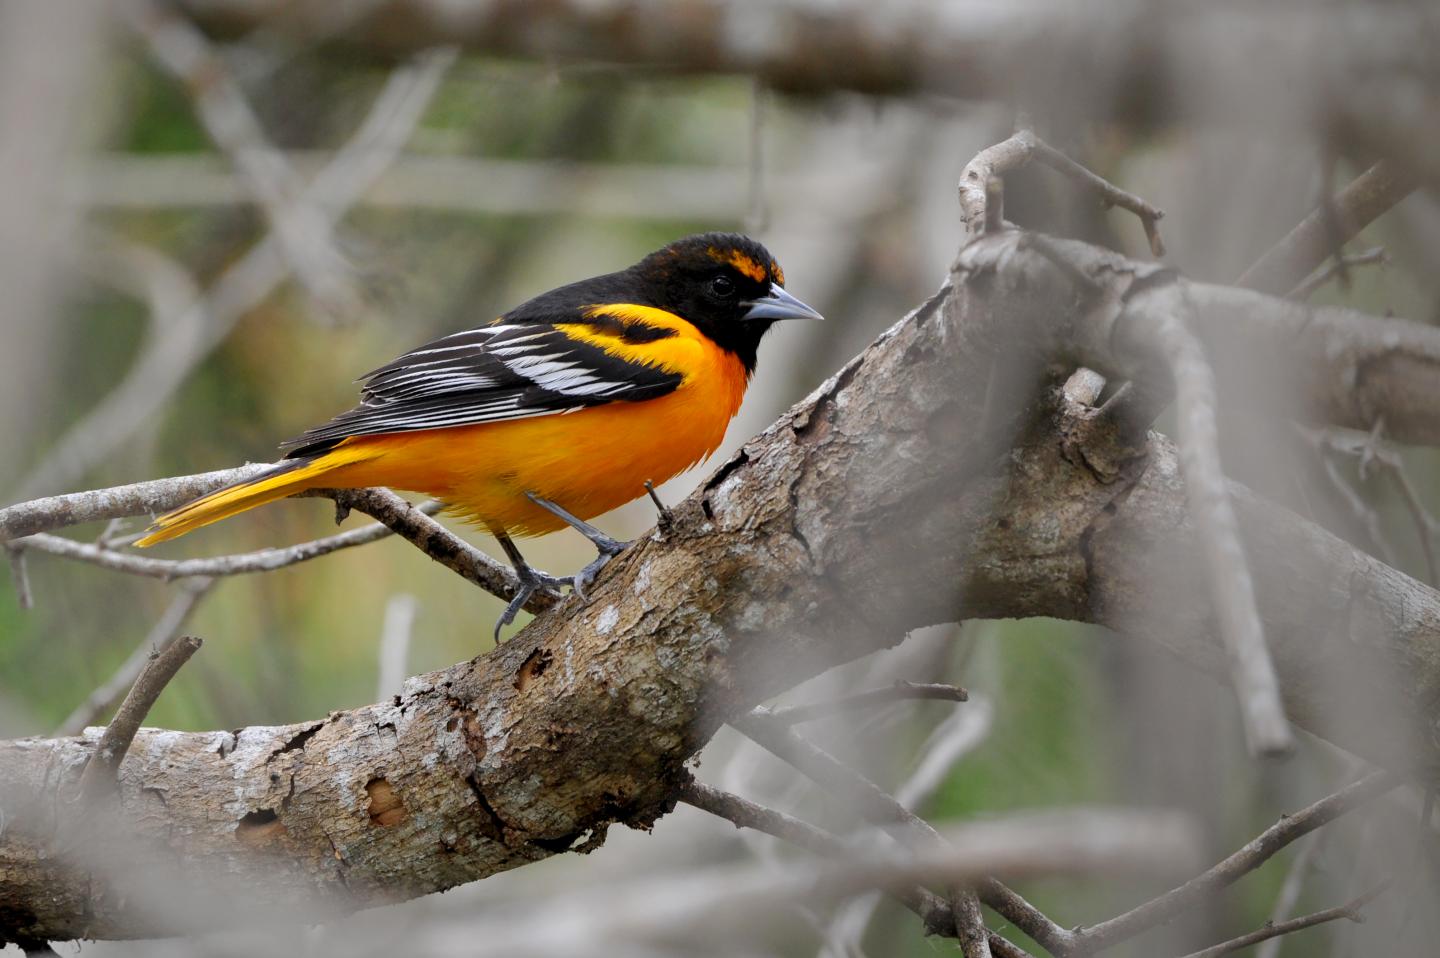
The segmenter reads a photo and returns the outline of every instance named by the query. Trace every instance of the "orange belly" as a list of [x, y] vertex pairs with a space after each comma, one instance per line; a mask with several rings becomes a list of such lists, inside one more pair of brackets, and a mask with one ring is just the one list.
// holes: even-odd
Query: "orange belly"
[[447, 502], [449, 512], [511, 535], [532, 536], [560, 530], [565, 523], [527, 499], [526, 491], [556, 503], [582, 519], [589, 519], [643, 495], [645, 480], [659, 484], [708, 457], [719, 445], [744, 393], [744, 372], [727, 370], [727, 375], [697, 376], [666, 396], [635, 403], [617, 402], [569, 413], [469, 426], [352, 438], [336, 450], [370, 457], [327, 471], [323, 481], [339, 487], [384, 486], [428, 494]]

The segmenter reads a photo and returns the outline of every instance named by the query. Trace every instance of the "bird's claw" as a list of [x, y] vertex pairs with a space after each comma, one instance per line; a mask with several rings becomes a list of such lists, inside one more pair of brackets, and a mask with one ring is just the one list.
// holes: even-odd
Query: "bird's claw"
[[569, 578], [572, 592], [580, 598], [583, 604], [589, 602], [587, 590], [594, 582], [598, 574], [612, 558], [630, 544], [626, 543], [616, 543], [620, 548], [613, 552], [601, 551], [596, 558], [586, 565], [578, 572]]
[[512, 624], [516, 616], [524, 606], [537, 592], [546, 591], [558, 597], [562, 596], [561, 587], [565, 585], [572, 585], [572, 577], [557, 577], [526, 567], [516, 569], [519, 581], [514, 595], [497, 621], [494, 631], [494, 639], [497, 646], [501, 641], [501, 634], [504, 627]]

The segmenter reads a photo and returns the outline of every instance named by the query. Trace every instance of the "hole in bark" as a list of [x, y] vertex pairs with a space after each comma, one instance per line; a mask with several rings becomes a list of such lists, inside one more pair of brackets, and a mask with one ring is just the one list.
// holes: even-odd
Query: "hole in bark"
[[514, 684], [517, 691], [524, 692], [531, 682], [541, 676], [552, 662], [554, 656], [547, 650], [537, 649], [528, 656], [518, 671]]
[[371, 780], [366, 786], [366, 791], [369, 798], [369, 815], [371, 824], [382, 827], [389, 827], [399, 824], [408, 818], [408, 812], [395, 789], [383, 777]]
[[287, 829], [278, 819], [277, 813], [271, 809], [262, 808], [249, 812], [238, 821], [235, 832], [236, 838], [243, 843], [254, 846], [266, 845], [287, 834]]

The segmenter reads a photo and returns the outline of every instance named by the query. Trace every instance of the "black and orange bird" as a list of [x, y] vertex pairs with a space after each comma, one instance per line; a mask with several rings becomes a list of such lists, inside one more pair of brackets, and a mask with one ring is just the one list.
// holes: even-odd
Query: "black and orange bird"
[[[741, 405], [763, 335], [780, 319], [820, 319], [818, 313], [785, 291], [783, 271], [760, 243], [738, 234], [706, 233], [677, 240], [624, 270], [572, 283], [541, 294], [491, 322], [429, 342], [363, 376], [360, 405], [282, 445], [287, 458], [256, 478], [223, 488], [159, 517], [138, 545], [149, 546], [304, 489], [384, 486], [432, 495], [445, 503], [447, 512], [486, 528], [498, 541], [517, 572], [520, 588], [496, 626], [496, 636], [537, 589], [568, 583], [580, 593], [602, 564], [624, 547], [584, 521], [644, 495], [646, 481], [660, 483], [712, 455]], [[544, 535], [570, 524], [597, 545], [601, 555], [575, 576], [555, 580], [526, 564], [511, 537]]]

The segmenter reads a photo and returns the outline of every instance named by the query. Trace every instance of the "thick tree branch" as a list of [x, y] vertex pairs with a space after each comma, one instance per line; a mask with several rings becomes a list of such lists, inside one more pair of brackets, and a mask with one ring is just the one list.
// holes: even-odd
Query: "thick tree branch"
[[[230, 925], [260, 911], [316, 918], [469, 882], [585, 843], [611, 822], [645, 825], [670, 808], [688, 774], [683, 766], [719, 726], [802, 679], [900, 640], [909, 628], [960, 618], [1046, 615], [1104, 623], [1224, 675], [1211, 600], [1192, 586], [1202, 567], [1174, 448], [1161, 437], [1122, 435], [1111, 420], [1053, 398], [1037, 407], [1035, 385], [1055, 357], [1132, 381], [1163, 375], [1139, 310], [1117, 309], [1131, 283], [1156, 269], [1079, 243], [1050, 243], [1104, 295], [1077, 298], [1075, 281], [1015, 232], [968, 246], [944, 292], [890, 331], [720, 469], [680, 506], [664, 540], [643, 540], [604, 571], [589, 604], [542, 616], [504, 646], [472, 661], [410, 680], [397, 698], [301, 725], [209, 733], [140, 731], [120, 778], [120, 804], [134, 830], [123, 845], [128, 897], [111, 896], [88, 862], [55, 854], [54, 795], [71, 784], [94, 747], [93, 739], [30, 739], [0, 744], [0, 802], [9, 824], [0, 840], [0, 898], [30, 938], [124, 937]], [[1432, 760], [1440, 673], [1440, 595], [1297, 517], [1230, 486], [1284, 702], [1292, 720], [1380, 763]], [[1171, 279], [1189, 300], [1224, 397], [1251, 400], [1257, 383], [1294, 386], [1309, 417], [1351, 426], [1383, 413], [1392, 437], [1432, 443], [1440, 434], [1440, 382], [1440, 331], [1336, 310], [1312, 310], [1264, 296]], [[59, 516], [116, 514], [113, 494], [66, 502]], [[45, 522], [21, 507], [0, 513], [0, 524]]]

